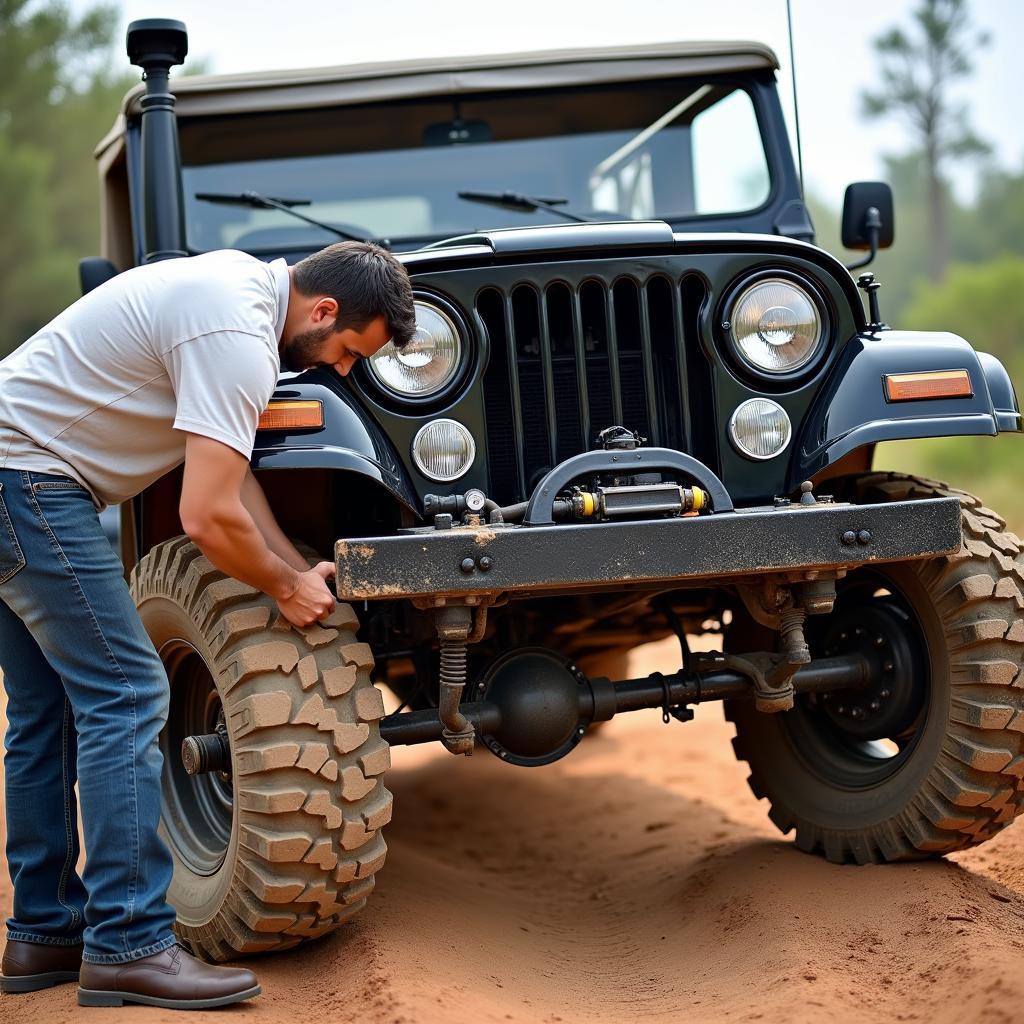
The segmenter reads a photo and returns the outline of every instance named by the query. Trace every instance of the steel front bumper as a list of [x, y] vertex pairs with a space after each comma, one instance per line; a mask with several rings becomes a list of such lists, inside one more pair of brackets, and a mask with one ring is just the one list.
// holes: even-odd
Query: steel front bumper
[[688, 518], [567, 525], [457, 527], [440, 530], [425, 528], [383, 537], [336, 541], [337, 593], [340, 600], [485, 596], [505, 593], [534, 594], [675, 581], [681, 583], [769, 572], [806, 571], [910, 559], [957, 552], [961, 544], [960, 501], [952, 497], [869, 505], [829, 504], [744, 509]]

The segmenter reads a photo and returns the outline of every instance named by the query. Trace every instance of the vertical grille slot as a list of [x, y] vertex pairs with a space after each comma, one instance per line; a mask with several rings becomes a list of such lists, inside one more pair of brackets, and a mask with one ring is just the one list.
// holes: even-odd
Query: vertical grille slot
[[656, 397], [655, 403], [658, 414], [656, 440], [652, 437], [652, 442], [682, 450], [686, 449], [686, 435], [682, 421], [683, 411], [687, 403], [685, 388], [685, 370], [680, 366], [676, 342], [677, 337], [672, 285], [664, 276], [656, 275], [647, 280], [643, 293], [646, 299], [645, 322], [650, 338], [651, 363], [653, 368], [653, 380], [648, 385]]
[[615, 333], [617, 344], [618, 368], [621, 396], [622, 419], [616, 422], [653, 440], [649, 403], [654, 399], [646, 394], [640, 323], [641, 316], [639, 287], [632, 278], [620, 278], [614, 285], [612, 290], [615, 314]]
[[587, 398], [590, 416], [589, 429], [584, 433], [588, 449], [595, 444], [597, 431], [614, 422], [610, 365], [608, 319], [608, 293], [603, 283], [589, 279], [582, 284], [579, 293], [583, 355], [586, 367]]
[[550, 366], [549, 340], [541, 337], [541, 301], [537, 292], [531, 285], [518, 285], [511, 292], [511, 309], [524, 429], [524, 464], [526, 494], [530, 491], [543, 472], [552, 465], [552, 451], [557, 439], [550, 436], [546, 396], [553, 391], [553, 381], [544, 379], [545, 372]]
[[708, 289], [703, 277], [694, 272], [684, 276], [677, 291], [681, 296], [682, 320], [682, 334], [677, 341], [677, 348], [684, 353], [686, 372], [686, 408], [690, 419], [689, 452], [715, 470], [719, 461], [718, 457], [712, 369], [700, 343], [700, 314], [708, 299]]
[[591, 434], [587, 367], [586, 363], [587, 357], [583, 328], [581, 297], [579, 291], [572, 291], [570, 296], [573, 345], [573, 356], [575, 363], [577, 382], [577, 402], [579, 417], [579, 438], [581, 451], [589, 449], [591, 442]]
[[514, 334], [512, 330], [511, 306], [502, 292], [494, 287], [482, 290], [477, 300], [477, 311], [489, 341], [489, 360], [483, 383], [484, 388], [487, 456], [490, 476], [490, 495], [503, 504], [508, 504], [518, 500], [525, 487], [525, 471], [524, 464], [525, 442]]
[[549, 416], [554, 413], [558, 426], [557, 440], [554, 446], [554, 465], [586, 449], [585, 434], [581, 428], [581, 402], [578, 384], [579, 370], [575, 341], [573, 292], [564, 283], [554, 283], [548, 287], [545, 297], [552, 364], [551, 388], [554, 401], [553, 410], [549, 408]]

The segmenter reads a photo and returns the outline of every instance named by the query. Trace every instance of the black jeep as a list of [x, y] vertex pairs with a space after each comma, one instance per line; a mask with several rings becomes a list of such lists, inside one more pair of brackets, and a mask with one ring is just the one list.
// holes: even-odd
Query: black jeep
[[[937, 855], [986, 841], [1024, 808], [1023, 545], [979, 500], [943, 484], [871, 468], [875, 443], [889, 439], [1021, 431], [1015, 394], [1002, 364], [955, 335], [900, 333], [881, 322], [876, 284], [814, 245], [776, 90], [776, 57], [758, 43], [672, 43], [182, 79], [171, 96], [167, 72], [186, 55], [185, 28], [177, 21], [133, 23], [127, 49], [146, 74], [98, 151], [104, 202], [104, 259], [83, 261], [83, 287], [134, 264], [226, 247], [293, 261], [340, 237], [371, 238], [399, 253], [413, 280], [420, 329], [407, 351], [388, 346], [344, 380], [323, 367], [283, 377], [258, 431], [252, 463], [282, 526], [315, 557], [334, 553], [338, 609], [319, 625], [298, 631], [277, 615], [274, 600], [220, 573], [184, 535], [177, 514], [180, 473], [171, 473], [121, 509], [121, 551], [141, 616], [168, 670], [172, 705], [165, 735], [164, 836], [176, 860], [171, 892], [182, 940], [210, 959], [291, 946], [331, 930], [360, 910], [384, 861], [389, 744], [439, 741], [456, 755], [483, 747], [513, 765], [540, 766], [568, 754], [597, 723], [645, 707], [684, 723], [697, 703], [723, 699], [756, 796], [768, 799], [772, 820], [804, 850], [859, 863]], [[882, 183], [860, 183], [847, 190], [842, 240], [869, 253], [893, 241], [891, 193]], [[682, 648], [678, 673], [623, 680], [626, 651], [674, 632]], [[691, 654], [687, 634], [721, 632], [722, 653]], [[397, 711], [386, 716], [380, 686], [394, 693]]]

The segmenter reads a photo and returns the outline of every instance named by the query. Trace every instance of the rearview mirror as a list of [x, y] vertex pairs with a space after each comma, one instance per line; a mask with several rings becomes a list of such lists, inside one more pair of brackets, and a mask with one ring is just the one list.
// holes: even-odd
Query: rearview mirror
[[883, 249], [892, 246], [894, 235], [894, 208], [891, 188], [887, 182], [856, 182], [850, 184], [845, 191], [842, 215], [841, 238], [845, 248], [867, 250], [873, 247], [867, 222], [869, 209], [873, 207], [878, 211], [878, 218], [881, 222], [877, 230], [876, 248]]
[[462, 144], [487, 142], [491, 140], [491, 127], [486, 121], [456, 119], [430, 124], [423, 130], [423, 146], [446, 146]]
[[879, 249], [891, 247], [894, 236], [894, 209], [891, 187], [886, 182], [856, 182], [850, 184], [845, 191], [841, 227], [841, 238], [843, 246], [850, 249], [869, 250], [869, 255], [864, 259], [848, 266], [848, 270], [858, 268], [871, 262]]

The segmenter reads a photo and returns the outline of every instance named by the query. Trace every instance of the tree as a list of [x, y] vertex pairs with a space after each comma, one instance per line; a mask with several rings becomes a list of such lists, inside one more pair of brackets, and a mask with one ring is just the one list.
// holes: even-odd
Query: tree
[[869, 118], [895, 114], [909, 124], [924, 159], [927, 190], [929, 246], [929, 277], [935, 282], [942, 280], [949, 257], [947, 221], [948, 186], [942, 171], [947, 160], [987, 153], [989, 146], [969, 129], [966, 107], [950, 99], [950, 87], [973, 71], [969, 53], [987, 44], [988, 34], [972, 31], [965, 0], [924, 0], [912, 14], [916, 30], [914, 39], [897, 26], [873, 40], [880, 59], [880, 90], [862, 93], [863, 110]]
[[0, 352], [0, 357], [13, 349], [77, 297], [77, 261], [81, 256], [94, 254], [98, 250], [99, 194], [92, 149], [114, 120], [121, 97], [137, 79], [113, 49], [119, 13], [113, 6], [96, 6], [75, 19], [63, 3], [38, 4], [23, 0], [0, 0], [0, 195], [4, 195], [4, 229], [0, 236]]

